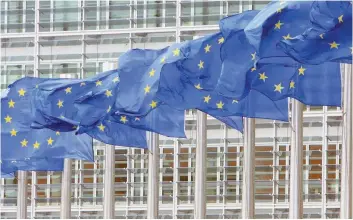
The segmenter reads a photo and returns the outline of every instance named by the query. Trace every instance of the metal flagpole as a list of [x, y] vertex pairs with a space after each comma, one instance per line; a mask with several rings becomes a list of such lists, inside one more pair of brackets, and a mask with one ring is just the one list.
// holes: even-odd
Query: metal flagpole
[[105, 160], [104, 182], [104, 188], [103, 211], [104, 219], [112, 219], [114, 218], [115, 210], [115, 199], [114, 201], [115, 191], [114, 185], [115, 181], [114, 179], [115, 173], [115, 147], [110, 145], [106, 145]]
[[197, 111], [197, 133], [196, 156], [195, 179], [195, 200], [194, 217], [196, 219], [205, 219], [206, 217], [206, 174], [207, 168], [206, 162], [207, 140], [207, 115], [201, 111]]
[[351, 219], [352, 217], [352, 171], [352, 142], [353, 144], [352, 136], [353, 132], [352, 123], [353, 123], [352, 116], [352, 104], [353, 100], [352, 93], [353, 80], [352, 71], [352, 66], [348, 64], [344, 64], [344, 85], [343, 120], [343, 136], [342, 155], [341, 164], [342, 162], [341, 173], [341, 202], [340, 217], [344, 219]]
[[152, 132], [148, 132], [148, 144], [149, 148], [148, 167], [148, 186], [147, 209], [147, 218], [150, 219], [157, 219], [159, 214], [159, 179], [159, 156], [160, 158], [159, 149], [159, 135], [155, 133]]
[[254, 163], [255, 159], [255, 119], [249, 118], [245, 118], [244, 123], [244, 147], [243, 166], [243, 170], [242, 205], [242, 219], [253, 219], [254, 217], [255, 204], [254, 193], [254, 187], [255, 165]]
[[17, 202], [17, 218], [20, 219], [26, 219], [27, 215], [27, 171], [18, 171], [18, 183]]
[[291, 145], [290, 160], [290, 183], [289, 216], [290, 219], [299, 219], [303, 218], [303, 170], [303, 109], [303, 104], [295, 99], [292, 99], [292, 116], [291, 120], [292, 124]]
[[71, 217], [71, 190], [72, 164], [72, 159], [65, 158], [64, 161], [64, 169], [62, 173], [61, 195], [61, 201], [60, 218], [63, 219], [70, 219]]

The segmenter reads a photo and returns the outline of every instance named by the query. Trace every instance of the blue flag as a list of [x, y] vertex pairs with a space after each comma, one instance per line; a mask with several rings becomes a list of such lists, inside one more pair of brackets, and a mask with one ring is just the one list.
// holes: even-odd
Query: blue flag
[[220, 55], [222, 63], [221, 73], [215, 90], [221, 95], [232, 98], [241, 99], [248, 94], [245, 93], [246, 87], [246, 73], [250, 70], [255, 71], [256, 52], [255, 49], [248, 41], [243, 30], [249, 22], [257, 15], [258, 11], [246, 11], [246, 12], [224, 18], [220, 22], [220, 28], [225, 40], [221, 47]]
[[1, 118], [2, 122], [1, 131], [1, 154], [2, 160], [17, 160], [25, 158], [69, 158], [93, 161], [94, 154], [93, 153], [92, 139], [87, 135], [76, 135], [72, 132], [65, 132], [55, 131], [48, 129], [32, 129], [30, 126], [32, 121], [31, 102], [33, 91], [37, 89], [36, 85], [47, 80], [48, 79], [25, 77], [8, 86], [7, 94], [1, 99]]
[[[168, 63], [163, 66], [157, 94], [158, 99], [174, 108], [182, 110], [195, 108], [213, 116], [218, 116], [222, 117], [235, 116], [251, 117], [268, 118], [287, 121], [288, 117], [287, 109], [288, 107], [286, 100], [280, 101], [276, 103], [260, 93], [254, 92], [249, 96], [240, 100], [219, 95], [215, 90], [216, 83], [218, 80], [222, 69], [220, 54], [221, 45], [225, 42], [220, 32], [197, 40], [195, 48], [193, 46], [193, 41], [183, 45], [180, 50], [183, 57], [177, 61]], [[267, 107], [259, 108], [249, 109], [250, 106], [254, 106], [255, 100]], [[242, 82], [245, 83], [245, 78]]]
[[341, 84], [340, 67], [338, 63], [326, 63], [319, 65], [315, 65], [301, 64], [289, 58], [276, 58], [264, 59], [257, 63], [257, 70], [253, 72], [249, 72], [247, 78], [247, 84], [250, 84], [249, 89], [256, 90], [262, 93], [273, 100], [280, 100], [289, 97], [295, 98], [305, 104], [315, 106], [341, 106]]
[[292, 39], [283, 40], [279, 44], [282, 49], [290, 56], [302, 63], [317, 64], [329, 61], [348, 63], [352, 63], [352, 5], [350, 1], [315, 1], [312, 5], [310, 13], [311, 24], [304, 33]]
[[313, 1], [272, 1], [253, 18], [246, 27], [244, 31], [250, 44], [255, 47], [257, 59], [275, 57], [286, 57], [289, 56], [277, 46], [280, 41], [290, 39], [304, 32], [310, 25], [310, 21], [309, 12]]
[[[42, 125], [42, 126], [56, 130], [65, 131], [76, 130], [77, 126], [91, 126], [107, 116], [111, 109], [115, 101], [114, 95], [118, 89], [119, 77], [117, 70], [111, 70], [88, 79], [49, 79], [38, 84], [37, 89], [33, 91], [32, 100], [32, 104], [35, 123]], [[38, 126], [34, 124], [33, 126]]]
[[[12, 160], [2, 159], [1, 163], [1, 178], [8, 178], [5, 176], [13, 176], [13, 173], [17, 171], [62, 171], [63, 169], [64, 163], [64, 159], [48, 158], [23, 158], [16, 160]], [[5, 177], [2, 176], [3, 174]]]

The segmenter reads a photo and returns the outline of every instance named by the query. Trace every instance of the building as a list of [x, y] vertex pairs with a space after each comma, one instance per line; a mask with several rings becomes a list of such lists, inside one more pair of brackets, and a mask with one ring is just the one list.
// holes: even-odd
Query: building
[[[219, 19], [241, 11], [262, 8], [268, 1], [204, 1], [132, 0], [128, 1], [108, 0], [91, 1], [35, 0], [12, 1], [5, 0], [1, 3], [1, 89], [5, 89], [9, 83], [24, 76], [55, 77], [68, 76], [74, 78], [91, 76], [103, 70], [104, 63], [115, 63], [120, 54], [132, 48], [160, 48], [174, 43], [217, 31]], [[332, 107], [316, 107], [306, 106], [304, 114], [304, 160], [303, 164], [304, 218], [338, 218], [340, 209], [340, 170], [342, 135], [342, 112], [340, 108]], [[288, 123], [266, 120], [256, 120], [256, 163], [255, 184], [256, 218], [288, 218], [290, 146], [291, 127]], [[241, 218], [242, 168], [243, 137], [240, 133], [209, 117], [207, 128], [208, 141], [207, 154], [207, 218]], [[188, 139], [177, 140], [160, 137], [160, 218], [193, 218], [196, 126], [196, 116], [194, 111], [187, 111], [186, 128]], [[115, 218], [146, 218], [148, 158], [147, 151], [139, 149], [115, 147]], [[95, 142], [96, 163], [81, 161], [73, 162], [72, 218], [103, 218], [103, 179], [105, 151], [105, 144]], [[29, 172], [28, 189], [28, 218], [59, 218], [61, 172]], [[0, 196], [1, 218], [16, 218], [17, 179], [1, 179]]]

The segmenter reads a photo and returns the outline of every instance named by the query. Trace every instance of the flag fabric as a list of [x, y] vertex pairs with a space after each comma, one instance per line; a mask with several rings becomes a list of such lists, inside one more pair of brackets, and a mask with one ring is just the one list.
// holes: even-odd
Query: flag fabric
[[114, 95], [118, 89], [119, 75], [117, 70], [111, 70], [88, 79], [49, 79], [38, 84], [37, 89], [33, 90], [32, 99], [32, 104], [34, 117], [34, 125], [39, 124], [51, 129], [63, 131], [70, 131], [76, 130], [77, 126], [91, 126], [105, 117], [112, 107], [115, 101]]
[[[193, 41], [183, 45], [179, 50], [184, 57], [176, 61], [165, 64], [160, 75], [159, 89], [157, 93], [157, 98], [161, 101], [169, 105], [174, 108], [182, 110], [195, 108], [213, 116], [218, 116], [222, 117], [235, 116], [269, 118], [276, 120], [288, 121], [288, 105], [286, 100], [275, 103], [265, 96], [254, 91], [251, 95], [240, 100], [232, 98], [225, 97], [219, 94], [215, 90], [216, 84], [219, 78], [222, 68], [220, 54], [221, 45], [225, 42], [220, 32], [212, 35], [197, 39], [197, 43], [195, 48], [193, 48]], [[250, 105], [255, 107], [255, 100], [262, 103], [266, 107], [260, 108], [249, 109]], [[243, 83], [247, 82], [243, 79]], [[213, 52], [217, 55], [212, 55]]]
[[6, 176], [10, 177], [13, 176], [14, 172], [19, 171], [63, 171], [64, 163], [64, 159], [50, 158], [29, 158], [25, 157], [17, 160], [12, 160], [2, 159], [1, 164], [1, 176], [3, 175], [6, 177], [1, 177], [3, 178], [7, 178]]
[[256, 59], [256, 53], [255, 49], [248, 41], [243, 30], [247, 25], [258, 13], [258, 11], [245, 11], [245, 12], [224, 18], [219, 23], [220, 29], [224, 38], [224, 42], [221, 46], [220, 51], [220, 55], [222, 63], [222, 67], [218, 82], [215, 89], [219, 94], [228, 97], [238, 99], [244, 98], [247, 94], [245, 93], [246, 89], [246, 73], [250, 70], [254, 71], [257, 68], [254, 68]]
[[310, 25], [310, 21], [309, 12], [313, 1], [272, 1], [264, 8], [249, 22], [244, 31], [249, 42], [249, 43], [255, 47], [256, 55], [256, 59], [275, 57], [287, 57], [287, 54], [277, 46], [280, 40], [293, 38], [293, 37], [303, 33]]
[[335, 62], [348, 63], [352, 63], [352, 2], [348, 1], [316, 1], [311, 5], [310, 16], [311, 24], [306, 31], [292, 39], [282, 40], [279, 45], [283, 51], [301, 63], [313, 64], [317, 64], [330, 61]]
[[301, 64], [288, 57], [289, 58], [274, 58], [264, 59], [257, 63], [257, 70], [252, 72], [250, 71], [247, 76], [248, 84], [250, 84], [249, 89], [255, 90], [264, 94], [272, 100], [280, 100], [289, 97], [296, 99], [307, 105], [318, 106], [341, 106], [341, 82], [340, 67], [339, 63], [326, 63], [319, 65], [315, 65]]
[[2, 122], [1, 131], [1, 154], [2, 160], [19, 160], [25, 158], [69, 158], [93, 161], [94, 157], [92, 141], [92, 138], [85, 134], [81, 135], [76, 135], [72, 132], [63, 132], [47, 129], [33, 129], [30, 127], [32, 119], [31, 105], [32, 91], [37, 90], [36, 85], [47, 80], [48, 79], [25, 77], [8, 86], [7, 94], [4, 94], [1, 100], [1, 118]]

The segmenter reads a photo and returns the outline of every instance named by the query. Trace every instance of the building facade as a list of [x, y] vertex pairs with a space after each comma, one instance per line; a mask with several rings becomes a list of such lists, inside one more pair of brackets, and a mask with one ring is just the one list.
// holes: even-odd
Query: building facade
[[[236, 1], [160, 0], [156, 1], [142, 0], [119, 1], [115, 0], [73, 0], [69, 1], [57, 0], [26, 0], [20, 1], [2, 0], [1, 8], [1, 90], [5, 89], [7, 85], [24, 76], [53, 77], [89, 77], [104, 70], [105, 63], [116, 63], [119, 55], [132, 48], [161, 48], [171, 44], [218, 31], [218, 22], [221, 18], [243, 11], [253, 9], [261, 9], [269, 1]], [[335, 107], [318, 107], [306, 106], [304, 113], [304, 145], [303, 178], [304, 218], [338, 218], [340, 210], [340, 169], [342, 137], [342, 109]], [[289, 177], [291, 125], [285, 122], [256, 119], [255, 190], [255, 218], [288, 218], [289, 196]], [[241, 218], [243, 135], [212, 118], [207, 118], [207, 218]], [[159, 212], [160, 218], [193, 218], [194, 210], [196, 123], [195, 110], [186, 111], [186, 128], [187, 139], [174, 139], [160, 136], [160, 199]], [[148, 151], [144, 150], [115, 146], [115, 218], [146, 218], [147, 208]], [[95, 142], [95, 162], [73, 161], [72, 190], [72, 218], [103, 218], [103, 181], [105, 152], [106, 144]], [[28, 218], [59, 218], [60, 202], [61, 172], [28, 172]], [[1, 218], [16, 218], [17, 178], [12, 179], [1, 179], [0, 194], [0, 202]]]

